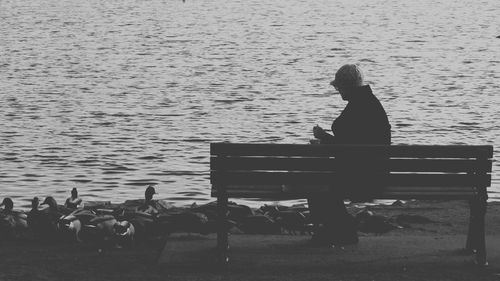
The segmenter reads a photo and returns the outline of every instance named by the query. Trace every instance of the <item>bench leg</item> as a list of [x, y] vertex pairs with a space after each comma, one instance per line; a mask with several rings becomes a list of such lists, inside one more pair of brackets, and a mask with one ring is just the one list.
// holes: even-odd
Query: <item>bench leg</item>
[[217, 262], [221, 265], [225, 265], [228, 261], [228, 257], [227, 253], [228, 247], [228, 240], [227, 217], [227, 209], [228, 197], [223, 195], [218, 196], [217, 205], [218, 220], [217, 233]]
[[474, 247], [473, 243], [474, 239], [474, 230], [478, 227], [474, 224], [476, 223], [475, 216], [478, 214], [475, 214], [476, 209], [473, 205], [475, 204], [473, 199], [469, 200], [470, 213], [469, 220], [469, 224], [467, 238], [465, 248], [466, 252], [472, 254], [474, 251]]
[[486, 254], [485, 227], [485, 218], [487, 206], [487, 197], [481, 195], [476, 198], [470, 200], [470, 218], [468, 234], [466, 245], [466, 250], [470, 252], [475, 254], [475, 262], [480, 265], [487, 265]]

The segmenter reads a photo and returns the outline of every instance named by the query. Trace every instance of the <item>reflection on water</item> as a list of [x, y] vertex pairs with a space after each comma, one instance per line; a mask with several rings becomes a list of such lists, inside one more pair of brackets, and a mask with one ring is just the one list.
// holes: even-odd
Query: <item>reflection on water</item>
[[[223, 141], [246, 142], [307, 143], [315, 123], [329, 128], [331, 120], [345, 105], [333, 92], [328, 83], [338, 66], [350, 62], [359, 62], [376, 94], [385, 106], [393, 126], [393, 143], [433, 144], [500, 144], [499, 47], [498, 31], [500, 2], [495, 0], [475, 1], [348, 1], [258, 0], [200, 1], [151, 0], [147, 1], [3, 0], [0, 4], [1, 26], [0, 91], [0, 185], [2, 196], [10, 196], [24, 206], [31, 197], [52, 194], [61, 202], [74, 186], [78, 187], [82, 196], [91, 200], [109, 200], [117, 202], [142, 196], [146, 184], [158, 184], [159, 197], [182, 204], [209, 200], [209, 143]], [[495, 161], [492, 191], [500, 191], [499, 164]]]

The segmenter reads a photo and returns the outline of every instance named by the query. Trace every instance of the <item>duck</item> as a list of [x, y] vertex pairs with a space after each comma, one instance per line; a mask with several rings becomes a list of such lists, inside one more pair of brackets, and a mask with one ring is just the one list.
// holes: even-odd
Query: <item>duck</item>
[[40, 226], [41, 225], [40, 220], [42, 216], [41, 212], [39, 209], [39, 199], [38, 197], [34, 197], [31, 201], [31, 205], [32, 205], [31, 209], [28, 213], [27, 218], [27, 222], [29, 227], [33, 232], [34, 234], [39, 232]]
[[[145, 191], [143, 200], [134, 200], [126, 201], [120, 214], [116, 216], [119, 221], [127, 221], [134, 227], [134, 239], [145, 240], [158, 236], [161, 232], [159, 222], [159, 217], [160, 213], [157, 207], [157, 202], [153, 201], [153, 196], [157, 193], [153, 185], [149, 185]], [[119, 230], [122, 227], [118, 227]]]
[[246, 205], [242, 205], [231, 202], [229, 202], [227, 206], [228, 214], [227, 213], [228, 219], [238, 221], [246, 217], [255, 215], [252, 209]]
[[104, 247], [107, 247], [110, 242], [114, 241], [115, 235], [115, 231], [114, 229], [115, 225], [118, 221], [114, 216], [110, 215], [100, 215], [92, 219], [87, 223], [83, 225], [81, 232], [85, 240], [95, 244], [98, 246], [98, 251], [101, 252]]
[[210, 226], [208, 217], [204, 213], [187, 210], [172, 214], [169, 220], [170, 228], [170, 232], [180, 232], [191, 233], [208, 234], [210, 231]]
[[245, 233], [254, 234], [281, 234], [281, 227], [277, 224], [275, 222], [268, 214], [261, 215], [257, 213], [256, 215], [245, 217], [240, 223], [238, 227]]
[[96, 213], [91, 210], [78, 209], [67, 215], [60, 218], [57, 225], [59, 230], [64, 234], [69, 234], [70, 238], [74, 238], [78, 242], [84, 242], [80, 237], [80, 233], [84, 224], [89, 224], [91, 220], [97, 217]]
[[130, 245], [135, 241], [135, 226], [133, 223], [126, 220], [119, 220], [111, 215], [102, 215], [91, 220], [85, 227], [88, 233], [87, 234], [91, 242], [95, 243], [98, 247], [98, 251], [101, 252], [105, 248], [111, 247], [120, 248], [123, 246]]
[[111, 245], [118, 246], [133, 242], [135, 234], [135, 228], [133, 224], [126, 220], [120, 221], [114, 216], [110, 214], [97, 212], [93, 210], [77, 209], [71, 213], [60, 218], [58, 222], [58, 227], [60, 232], [67, 235], [78, 242], [89, 242], [98, 245], [98, 251], [101, 252], [103, 248]]
[[28, 229], [27, 219], [27, 215], [23, 212], [19, 211], [13, 209], [14, 205], [12, 199], [7, 197], [2, 202], [0, 205], [4, 207], [0, 212], [0, 233], [2, 233], [8, 237], [14, 238], [18, 238], [26, 233]]
[[380, 215], [378, 215], [371, 211], [365, 208], [365, 209], [357, 213], [355, 216], [358, 226], [358, 230], [365, 233], [383, 234], [392, 230], [402, 228], [402, 227], [389, 221], [387, 217]]
[[159, 227], [159, 217], [148, 213], [137, 210], [122, 210], [121, 214], [116, 217], [120, 221], [126, 221], [133, 225], [134, 229], [134, 239], [142, 240], [146, 240], [152, 237], [155, 237], [160, 232]]
[[292, 209], [280, 210], [276, 207], [277, 208], [270, 208], [266, 214], [273, 218], [283, 231], [288, 233], [294, 235], [298, 232], [301, 234], [305, 234], [308, 230], [308, 222], [304, 214], [298, 211]]
[[62, 206], [58, 205], [56, 200], [51, 196], [47, 196], [44, 200], [40, 205], [41, 205], [43, 211], [47, 213], [52, 217], [53, 217], [55, 221], [64, 215], [67, 215], [73, 211], [73, 210], [69, 209], [64, 206]]
[[52, 222], [55, 226], [56, 225], [60, 218], [72, 212], [68, 209], [63, 206], [59, 206], [56, 201], [52, 196], [49, 196], [45, 198], [45, 199], [40, 205], [41, 209], [48, 217]]
[[79, 208], [82, 202], [82, 199], [78, 197], [78, 193], [77, 188], [73, 188], [71, 191], [71, 196], [66, 199], [65, 204], [64, 206], [69, 209], [75, 209]]
[[135, 239], [135, 227], [131, 222], [124, 220], [125, 221], [120, 221], [115, 223], [113, 227], [114, 228], [116, 244], [120, 246], [128, 244], [129, 245], [133, 243]]
[[32, 205], [31, 209], [28, 213], [27, 218], [28, 225], [32, 232], [34, 239], [38, 239], [47, 240], [54, 239], [57, 229], [56, 221], [53, 218], [47, 211], [47, 207], [46, 209], [40, 208], [40, 201], [38, 197], [33, 197], [31, 206]]
[[158, 194], [155, 189], [153, 185], [150, 185], [146, 188], [145, 193], [145, 200], [143, 205], [137, 208], [137, 212], [141, 212], [155, 216], [159, 214], [158, 208], [153, 200], [153, 198], [154, 194]]

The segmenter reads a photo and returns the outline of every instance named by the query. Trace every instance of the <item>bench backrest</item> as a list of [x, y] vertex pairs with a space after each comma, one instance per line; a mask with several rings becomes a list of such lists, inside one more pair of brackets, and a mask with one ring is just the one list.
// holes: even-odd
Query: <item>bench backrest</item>
[[457, 145], [327, 145], [211, 143], [211, 172], [212, 196], [224, 195], [229, 197], [250, 198], [283, 199], [307, 198], [311, 193], [324, 192], [330, 188], [335, 188], [336, 183], [345, 183], [346, 175], [350, 173], [350, 178], [367, 178], [373, 181], [375, 175], [384, 175], [384, 185], [378, 194], [378, 199], [439, 198], [469, 198], [483, 192], [491, 183], [491, 174], [493, 147], [486, 145], [481, 146]]

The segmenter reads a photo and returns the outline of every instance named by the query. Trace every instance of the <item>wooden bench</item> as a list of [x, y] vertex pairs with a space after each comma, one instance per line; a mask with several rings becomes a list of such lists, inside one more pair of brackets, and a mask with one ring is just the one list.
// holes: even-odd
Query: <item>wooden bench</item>
[[[228, 198], [260, 198], [268, 200], [302, 199], [340, 187], [336, 183], [345, 181], [346, 159], [356, 159], [349, 166], [361, 179], [368, 171], [374, 185], [379, 185], [375, 199], [409, 199], [470, 200], [470, 217], [468, 234], [465, 249], [475, 254], [475, 260], [480, 264], [486, 264], [485, 232], [485, 217], [487, 202], [487, 187], [491, 185], [491, 176], [493, 147], [486, 145], [481, 146], [475, 145], [336, 145], [265, 144], [212, 143], [210, 148], [211, 158], [210, 167], [211, 173], [212, 197], [217, 197], [218, 219], [217, 245], [218, 260], [223, 263], [228, 262], [227, 206]], [[365, 158], [381, 161], [380, 169], [369, 170], [362, 167]], [[375, 174], [382, 175], [383, 183], [373, 181]], [[369, 169], [379, 166], [371, 162]]]

